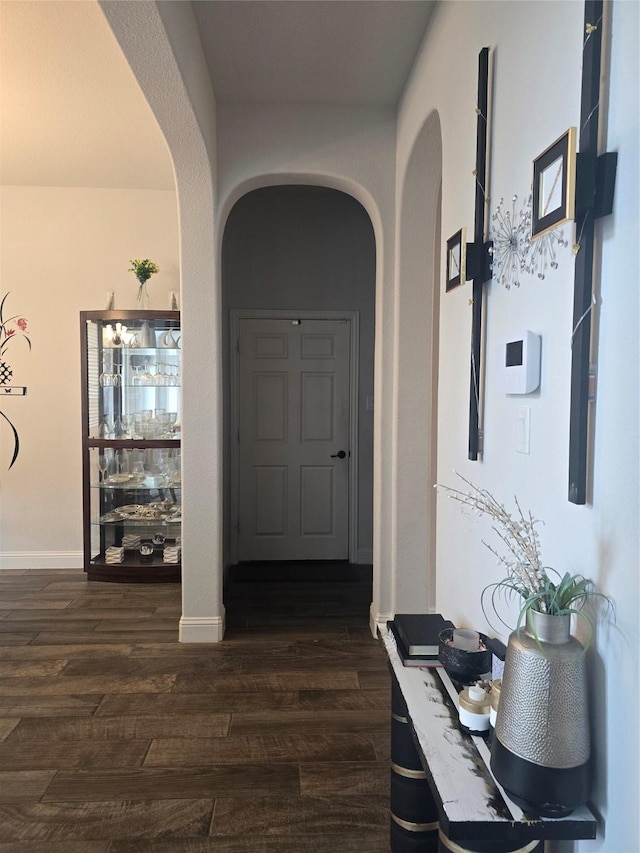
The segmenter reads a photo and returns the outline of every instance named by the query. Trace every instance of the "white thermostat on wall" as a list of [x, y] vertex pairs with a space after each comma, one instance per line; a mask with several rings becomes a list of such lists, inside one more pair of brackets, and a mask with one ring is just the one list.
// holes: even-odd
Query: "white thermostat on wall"
[[531, 393], [539, 387], [540, 381], [541, 337], [533, 332], [528, 330], [506, 341], [502, 346], [500, 352], [500, 358], [504, 379], [504, 389], [507, 394], [521, 395]]

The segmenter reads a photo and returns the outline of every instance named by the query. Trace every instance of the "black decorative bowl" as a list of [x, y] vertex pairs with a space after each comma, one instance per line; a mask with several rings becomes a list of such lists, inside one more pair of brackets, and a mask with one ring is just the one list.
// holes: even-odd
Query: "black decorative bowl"
[[449, 628], [439, 633], [439, 660], [453, 682], [457, 685], [466, 686], [474, 683], [484, 677], [490, 678], [492, 667], [492, 652], [486, 647], [487, 637], [480, 633], [481, 647], [478, 651], [469, 651], [454, 647], [452, 643], [453, 629]]

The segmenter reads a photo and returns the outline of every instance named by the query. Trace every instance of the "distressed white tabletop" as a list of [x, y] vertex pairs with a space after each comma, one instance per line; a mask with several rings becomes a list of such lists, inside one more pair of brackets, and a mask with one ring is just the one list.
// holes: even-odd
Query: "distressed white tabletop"
[[[434, 794], [442, 806], [444, 828], [451, 839], [482, 835], [489, 838], [495, 829], [497, 837], [506, 837], [514, 831], [523, 833], [530, 838], [595, 838], [596, 824], [594, 817], [586, 807], [576, 810], [569, 818], [557, 819], [526, 818], [518, 806], [511, 802], [494, 778], [489, 767], [490, 752], [483, 738], [470, 736], [459, 730], [457, 714], [457, 693], [443, 668], [404, 667], [398, 654], [394, 637], [385, 627], [380, 627], [380, 634], [393, 671], [405, 700], [419, 750], [422, 754]], [[446, 702], [445, 693], [449, 694], [451, 702]]]

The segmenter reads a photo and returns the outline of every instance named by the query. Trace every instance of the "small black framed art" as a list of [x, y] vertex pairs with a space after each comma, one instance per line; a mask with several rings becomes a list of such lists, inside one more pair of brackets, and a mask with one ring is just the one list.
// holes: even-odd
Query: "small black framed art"
[[447, 240], [446, 271], [446, 291], [451, 290], [466, 281], [466, 229], [463, 227]]

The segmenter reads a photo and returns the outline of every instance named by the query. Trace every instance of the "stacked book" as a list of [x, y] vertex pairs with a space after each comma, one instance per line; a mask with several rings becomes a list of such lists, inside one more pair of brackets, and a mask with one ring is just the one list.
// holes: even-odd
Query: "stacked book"
[[130, 550], [136, 550], [139, 548], [141, 541], [140, 535], [132, 534], [125, 534], [122, 539], [122, 544], [125, 549]]
[[405, 666], [431, 667], [440, 665], [438, 657], [439, 647], [439, 636], [442, 631], [455, 628], [453, 623], [443, 618], [440, 613], [433, 614], [396, 614], [393, 621], [388, 622], [388, 626], [396, 641], [397, 650]]
[[105, 560], [107, 564], [118, 564], [124, 562], [124, 547], [111, 546], [106, 549], [105, 556]]
[[178, 544], [173, 546], [166, 546], [163, 550], [163, 562], [171, 564], [178, 564], [180, 561], [181, 548]]

